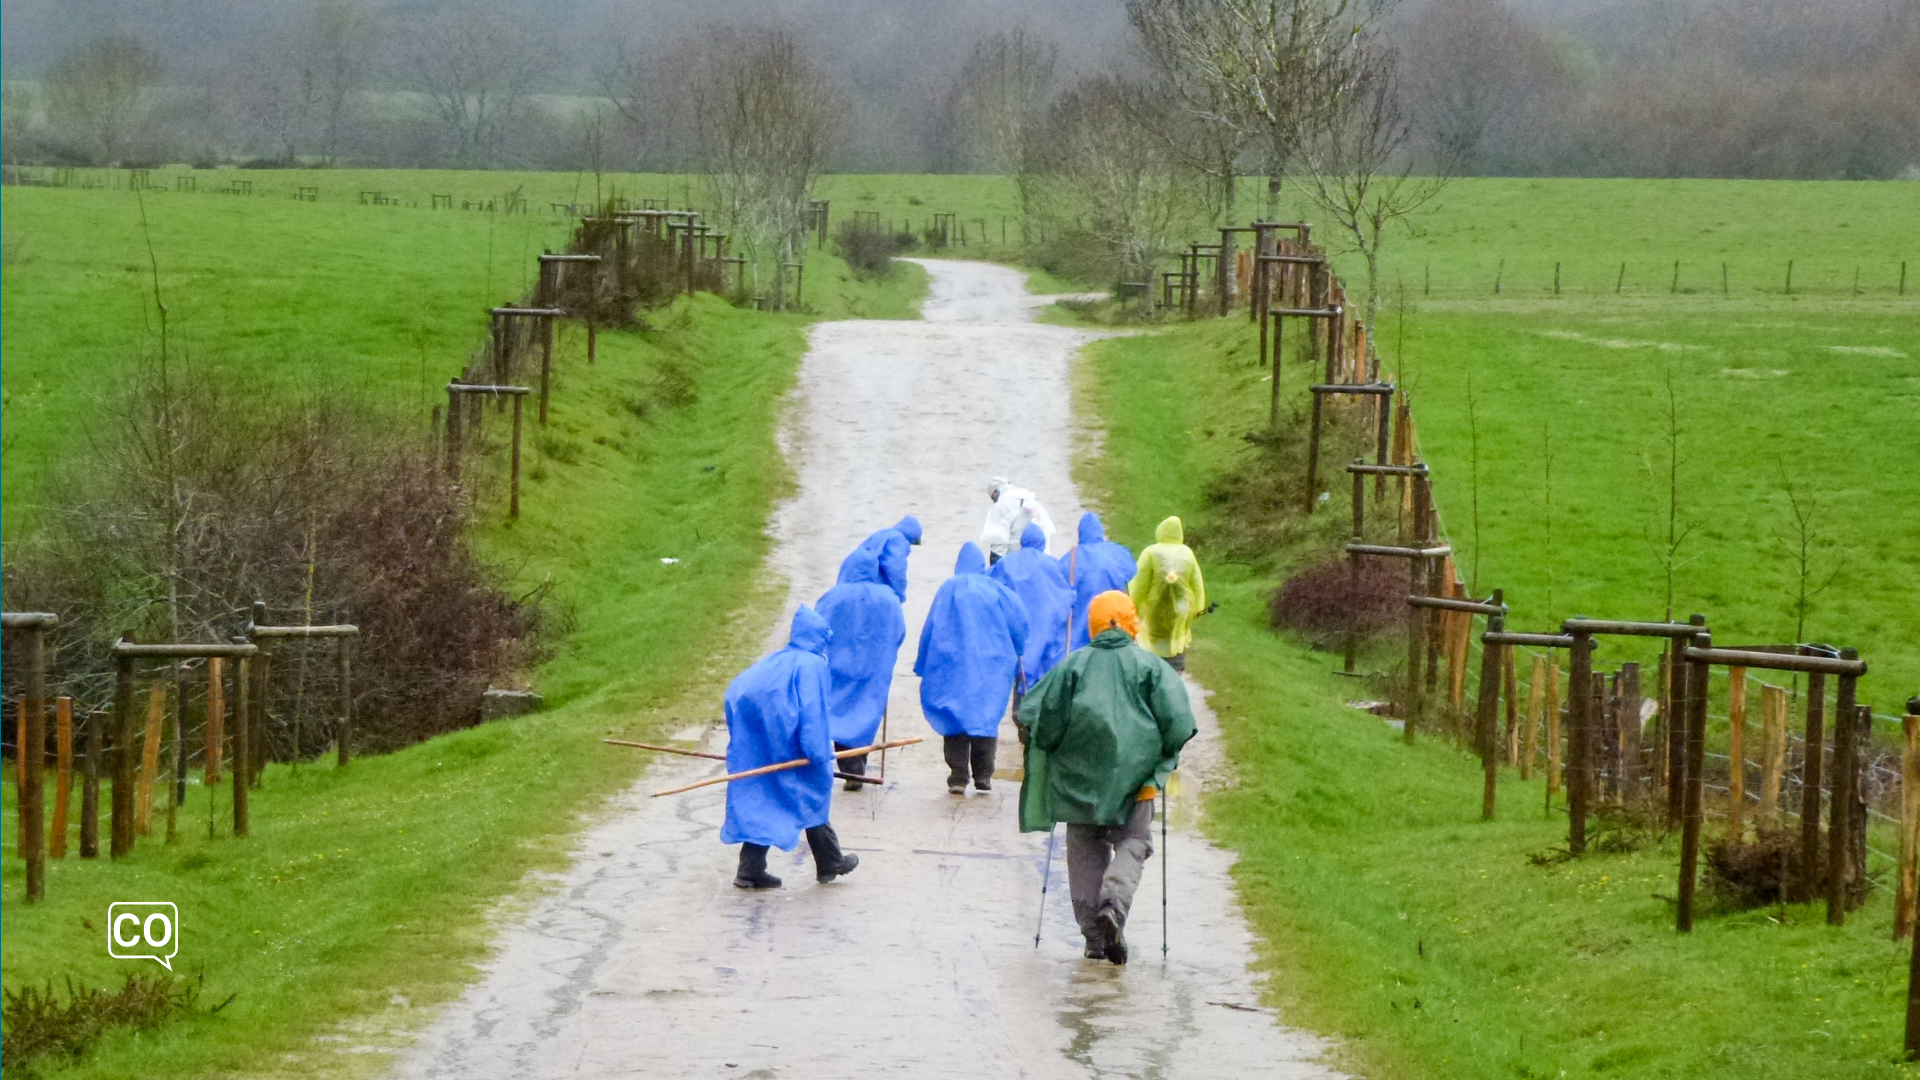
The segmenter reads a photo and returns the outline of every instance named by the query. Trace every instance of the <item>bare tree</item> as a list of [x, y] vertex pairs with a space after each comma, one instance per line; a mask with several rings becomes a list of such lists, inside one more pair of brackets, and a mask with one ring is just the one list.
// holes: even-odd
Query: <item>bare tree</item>
[[1410, 132], [1396, 84], [1396, 57], [1391, 49], [1375, 45], [1349, 54], [1353, 66], [1328, 109], [1324, 124], [1313, 134], [1301, 156], [1307, 195], [1328, 214], [1365, 262], [1367, 278], [1365, 323], [1372, 326], [1379, 303], [1379, 256], [1384, 241], [1393, 227], [1410, 225], [1409, 219], [1432, 202], [1449, 180], [1452, 171], [1444, 162], [1424, 168], [1404, 151]]
[[1405, 42], [1403, 86], [1418, 136], [1433, 144], [1434, 151], [1468, 174], [1479, 171], [1488, 157], [1515, 156], [1509, 146], [1522, 130], [1536, 134], [1541, 113], [1563, 114], [1568, 106], [1569, 80], [1562, 61], [1544, 32], [1501, 0], [1434, 0], [1398, 30], [1397, 38]]
[[1782, 463], [1782, 488], [1787, 500], [1787, 512], [1781, 525], [1774, 530], [1775, 545], [1786, 559], [1793, 595], [1792, 607], [1796, 618], [1795, 642], [1808, 642], [1807, 624], [1814, 600], [1834, 583], [1845, 566], [1844, 558], [1829, 560], [1833, 542], [1824, 527], [1825, 515], [1816, 494], [1805, 490], [1787, 472]]
[[1328, 114], [1353, 63], [1352, 54], [1361, 46], [1394, 0], [1127, 0], [1128, 14], [1150, 59], [1175, 87], [1184, 86], [1181, 101], [1203, 119], [1240, 132], [1259, 151], [1268, 179], [1267, 214], [1276, 213], [1282, 181], [1308, 138], [1328, 123]]
[[691, 90], [702, 59], [703, 41], [683, 38], [663, 48], [648, 48], [629, 41], [618, 44], [596, 73], [602, 92], [618, 113], [625, 131], [634, 140], [634, 166], [643, 169], [679, 170], [693, 163], [698, 155]]
[[1031, 140], [1019, 179], [1024, 197], [1043, 226], [1059, 240], [1090, 244], [1100, 265], [1084, 269], [1112, 274], [1119, 281], [1152, 281], [1155, 268], [1201, 224], [1204, 177], [1168, 151], [1164, 141], [1136, 118], [1168, 107], [1147, 88], [1109, 73], [1084, 77], [1060, 96]]
[[496, 164], [502, 146], [514, 125], [524, 119], [534, 89], [549, 58], [543, 42], [503, 15], [488, 10], [443, 6], [416, 20], [403, 51], [404, 75], [423, 90], [428, 100], [430, 113], [451, 142], [457, 163], [484, 168]]
[[1052, 89], [1059, 52], [1057, 44], [1023, 27], [986, 36], [976, 41], [950, 89], [948, 103], [956, 128], [966, 142], [970, 163], [1004, 174], [1017, 172], [1029, 130], [1041, 120]]
[[353, 118], [353, 108], [371, 70], [375, 44], [375, 20], [360, 0], [317, 0], [310, 9], [302, 44], [302, 52], [319, 127], [319, 152], [328, 165], [338, 161], [342, 139]]
[[98, 151], [104, 163], [118, 162], [151, 109], [150, 88], [158, 81], [163, 69], [159, 56], [136, 38], [123, 34], [109, 34], [95, 38], [67, 53], [53, 68], [47, 80], [50, 111], [56, 121], [80, 132]]
[[838, 93], [792, 31], [775, 27], [713, 31], [706, 36], [702, 67], [694, 86], [694, 109], [702, 145], [703, 177], [710, 202], [758, 275], [763, 262], [771, 259], [776, 306], [784, 306], [786, 265], [800, 252], [810, 195], [837, 133]]
[[243, 55], [227, 79], [227, 93], [250, 140], [264, 142], [267, 156], [285, 164], [293, 164], [312, 129], [312, 122], [320, 103], [313, 70], [305, 61], [305, 55], [295, 38], [279, 38]]

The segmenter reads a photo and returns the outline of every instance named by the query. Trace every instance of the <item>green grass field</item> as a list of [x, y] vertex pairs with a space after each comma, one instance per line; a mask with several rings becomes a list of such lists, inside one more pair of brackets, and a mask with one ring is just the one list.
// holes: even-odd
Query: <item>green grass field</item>
[[[148, 838], [131, 859], [50, 863], [46, 903], [25, 907], [11, 784], [6, 792], [0, 879], [6, 929], [0, 979], [8, 989], [65, 978], [107, 986], [126, 972], [99, 944], [107, 903], [134, 894], [169, 897], [181, 906], [184, 944], [175, 970], [204, 984], [198, 1015], [150, 1033], [113, 1035], [66, 1076], [372, 1075], [403, 1042], [420, 1009], [459, 993], [486, 950], [499, 905], [539, 887], [537, 871], [561, 867], [582, 817], [637, 776], [648, 756], [599, 744], [598, 736], [645, 737], [676, 728], [675, 718], [710, 715], [721, 685], [758, 652], [775, 591], [762, 575], [767, 514], [789, 481], [773, 433], [813, 316], [756, 314], [703, 295], [649, 314], [649, 330], [602, 334], [597, 365], [586, 366], [579, 334], [562, 332], [550, 426], [527, 437], [522, 519], [509, 526], [501, 506], [484, 507], [480, 546], [512, 574], [517, 592], [547, 585], [561, 634], [535, 682], [550, 706], [539, 716], [472, 729], [348, 767], [272, 765], [254, 798], [252, 838], [228, 838], [228, 797], [191, 783], [178, 844]], [[146, 204], [176, 347], [271, 394], [342, 385], [373, 407], [425, 425], [433, 391], [481, 341], [485, 306], [521, 293], [534, 252], [566, 238], [562, 219], [179, 195]], [[153, 343], [142, 313], [150, 283], [136, 197], [124, 191], [7, 190], [4, 347], [7, 510], [30, 522], [35, 482], [87, 433], [89, 411], [111, 400], [111, 381]], [[831, 254], [813, 254], [809, 302], [831, 316], [913, 317], [925, 275], [911, 265], [880, 281], [855, 280]], [[506, 454], [496, 443], [476, 468], [498, 489]]]
[[[1543, 783], [1502, 776], [1500, 821], [1480, 824], [1478, 762], [1436, 740], [1408, 749], [1383, 722], [1343, 705], [1367, 689], [1331, 673], [1339, 660], [1267, 627], [1265, 602], [1281, 570], [1331, 549], [1346, 521], [1343, 476], [1326, 521], [1262, 567], [1208, 561], [1208, 584], [1223, 610], [1204, 625], [1191, 670], [1211, 689], [1240, 783], [1212, 799], [1212, 830], [1242, 856], [1236, 873], [1286, 1018], [1340, 1039], [1339, 1057], [1369, 1075], [1400, 1077], [1894, 1077], [1914, 1074], [1898, 1060], [1908, 947], [1887, 940], [1892, 903], [1883, 889], [1839, 931], [1814, 906], [1709, 913], [1687, 939], [1671, 931], [1677, 844], [1656, 837], [1640, 850], [1536, 867], [1528, 858], [1565, 844], [1564, 813], [1543, 814]], [[1808, 635], [1856, 645], [1876, 664], [1862, 693], [1887, 711], [1920, 686], [1920, 646], [1913, 583], [1920, 578], [1920, 539], [1898, 508], [1920, 502], [1920, 483], [1879, 451], [1909, 430], [1920, 379], [1920, 306], [1912, 296], [1643, 295], [1492, 296], [1490, 272], [1484, 296], [1436, 289], [1382, 315], [1381, 350], [1412, 386], [1422, 448], [1437, 470], [1436, 493], [1465, 571], [1479, 552], [1480, 587], [1506, 586], [1517, 624], [1531, 629], [1570, 614], [1658, 618], [1666, 601], [1646, 537], [1656, 503], [1641, 448], [1665, 429], [1658, 400], [1671, 364], [1682, 407], [1685, 513], [1701, 523], [1682, 552], [1675, 607], [1709, 612], [1724, 641], [1790, 640], [1780, 560], [1770, 541], [1781, 515], [1780, 459], [1797, 484], [1819, 481], [1833, 585], [1814, 602]], [[1265, 426], [1265, 388], [1246, 324], [1211, 321], [1094, 346], [1080, 370], [1084, 412], [1104, 430], [1104, 456], [1081, 463], [1082, 484], [1102, 502], [1115, 537], [1139, 545], [1165, 513], [1183, 513], [1203, 538], [1218, 522], [1203, 493], [1251, 452], [1239, 434]], [[1673, 257], [1703, 258], [1719, 240], [1688, 242], [1671, 218], [1730, 213], [1753, 185], [1648, 185], [1637, 202], [1619, 184], [1462, 182], [1400, 262], [1495, 270], [1499, 257], [1482, 246], [1489, 231], [1537, 254], [1584, 245], [1606, 257], [1665, 238]], [[1912, 186], [1759, 185], [1756, 220], [1740, 217], [1734, 256], [1758, 266], [1850, 218], [1876, 234], [1851, 250], [1886, 261], [1915, 248]], [[1545, 542], [1541, 427], [1553, 420], [1553, 543]], [[1480, 531], [1472, 528], [1477, 427]], [[1296, 366], [1287, 385], [1296, 404], [1307, 378]], [[1465, 417], [1469, 370], [1477, 424]]]

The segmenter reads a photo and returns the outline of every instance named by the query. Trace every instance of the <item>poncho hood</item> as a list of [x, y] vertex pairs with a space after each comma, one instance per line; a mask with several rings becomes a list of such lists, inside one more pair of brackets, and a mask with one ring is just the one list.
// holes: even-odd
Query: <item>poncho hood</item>
[[1184, 535], [1183, 524], [1179, 516], [1170, 516], [1159, 524], [1156, 528], [1155, 536], [1157, 543], [1170, 544], [1184, 543]]
[[825, 658], [832, 636], [828, 622], [809, 606], [801, 604], [792, 621], [789, 646]]
[[1089, 544], [1102, 542], [1106, 539], [1102, 522], [1098, 515], [1092, 512], [1085, 512], [1080, 520], [1078, 527], [1078, 544]]
[[837, 584], [871, 583], [884, 584], [880, 571], [878, 553], [863, 547], [849, 554], [840, 566]]
[[922, 542], [923, 532], [921, 524], [914, 515], [905, 515], [893, 528], [906, 538], [911, 545], [919, 546]]
[[1047, 539], [1044, 532], [1038, 525], [1029, 523], [1023, 531], [1020, 538], [1020, 544], [1022, 549], [1036, 550], [1044, 553], [1047, 545]]
[[985, 574], [987, 570], [986, 558], [981, 548], [973, 542], [967, 542], [961, 547], [954, 568], [954, 574]]

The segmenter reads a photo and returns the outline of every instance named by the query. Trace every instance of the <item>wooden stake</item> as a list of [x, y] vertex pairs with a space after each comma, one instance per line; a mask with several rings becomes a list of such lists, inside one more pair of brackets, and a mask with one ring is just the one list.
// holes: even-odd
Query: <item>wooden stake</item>
[[1902, 786], [1899, 865], [1897, 875], [1894, 938], [1898, 940], [1911, 934], [1915, 921], [1916, 899], [1916, 849], [1920, 847], [1920, 715], [1907, 715], [1903, 719]]
[[55, 799], [53, 808], [50, 855], [56, 859], [64, 859], [66, 855], [71, 783], [71, 769], [73, 753], [72, 699], [66, 695], [56, 699], [56, 774]]
[[1779, 803], [1786, 753], [1786, 724], [1788, 704], [1784, 687], [1762, 684], [1763, 752], [1758, 824], [1773, 828], [1779, 824]]
[[207, 718], [204, 738], [205, 784], [210, 789], [220, 782], [225, 731], [225, 666], [223, 657], [210, 657], [207, 662], [208, 685], [207, 692]]
[[1729, 836], [1737, 843], [1744, 837], [1745, 794], [1744, 730], [1746, 718], [1746, 669], [1735, 666], [1729, 668], [1729, 756], [1730, 760], [1729, 809]]
[[264, 662], [265, 654], [256, 654], [255, 658], [240, 657], [233, 672], [234, 721], [232, 735], [232, 760], [230, 770], [232, 778], [233, 830], [234, 837], [246, 837], [249, 832], [249, 783], [252, 766], [251, 732], [253, 711], [253, 684], [257, 676], [254, 664]]
[[1807, 683], [1804, 753], [1802, 776], [1801, 840], [1802, 867], [1807, 869], [1803, 875], [1801, 901], [1814, 900], [1822, 864], [1819, 812], [1821, 803], [1826, 735], [1824, 719], [1825, 697], [1825, 676], [1821, 673], [1809, 673]]
[[1548, 656], [1536, 653], [1532, 659], [1529, 683], [1529, 698], [1524, 745], [1520, 764], [1523, 781], [1531, 779], [1538, 747], [1538, 735], [1543, 718], [1546, 688]]
[[135, 811], [135, 828], [140, 835], [150, 835], [153, 785], [159, 762], [162, 725], [166, 712], [166, 689], [163, 683], [151, 688], [145, 727], [142, 742]]
[[98, 849], [100, 777], [104, 743], [102, 728], [105, 719], [101, 713], [91, 711], [84, 715], [83, 722], [85, 740], [80, 829], [80, 854], [82, 858], [98, 858]]
[[1561, 766], [1562, 762], [1561, 727], [1558, 700], [1559, 669], [1556, 661], [1550, 659], [1547, 670], [1546, 692], [1547, 744], [1547, 797], [1550, 809], [1552, 798], [1561, 790], [1562, 778]]
[[1509, 768], [1519, 765], [1518, 697], [1517, 676], [1517, 652], [1515, 646], [1503, 646], [1502, 651], [1502, 674], [1505, 703], [1506, 745]]

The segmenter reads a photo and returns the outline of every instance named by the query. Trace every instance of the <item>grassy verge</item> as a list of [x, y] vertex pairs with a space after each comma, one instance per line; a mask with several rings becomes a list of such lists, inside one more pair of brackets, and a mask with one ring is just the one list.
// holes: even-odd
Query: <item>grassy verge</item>
[[[1636, 850], [1538, 866], [1529, 857], [1564, 843], [1564, 816], [1544, 813], [1542, 782], [1502, 776], [1500, 822], [1479, 823], [1477, 762], [1434, 741], [1407, 748], [1384, 723], [1343, 703], [1363, 691], [1331, 672], [1338, 660], [1270, 630], [1264, 603], [1275, 582], [1273, 570], [1210, 559], [1204, 539], [1220, 523], [1205, 494], [1251, 450], [1240, 435], [1265, 426], [1265, 388], [1243, 323], [1209, 322], [1093, 346], [1080, 368], [1081, 413], [1104, 430], [1103, 454], [1080, 463], [1082, 489], [1103, 506], [1114, 537], [1138, 546], [1162, 515], [1181, 512], [1193, 524], [1219, 614], [1204, 625], [1191, 669], [1211, 690], [1238, 785], [1211, 796], [1210, 829], [1241, 856], [1236, 872], [1241, 899], [1261, 939], [1260, 962], [1271, 974], [1267, 992], [1288, 1021], [1338, 1037], [1341, 1063], [1368, 1076], [1401, 1078], [1526, 1077], [1896, 1077], [1905, 984], [1906, 949], [1887, 940], [1891, 904], [1882, 892], [1842, 930], [1825, 927], [1821, 910], [1800, 906], [1708, 915], [1690, 938], [1671, 932], [1674, 846], [1655, 837]], [[1309, 533], [1282, 561], [1326, 545], [1330, 537]], [[1488, 381], [1510, 377], [1488, 362]]]
[[[70, 977], [85, 985], [117, 984], [128, 962], [108, 959], [102, 937], [109, 902], [134, 898], [173, 900], [182, 910], [177, 972], [203, 986], [196, 1014], [151, 1032], [112, 1034], [63, 1076], [375, 1075], [430, 1007], [459, 993], [484, 957], [501, 902], [530, 897], [544, 872], [560, 869], [582, 820], [644, 768], [646, 755], [601, 746], [602, 735], [643, 737], [714, 712], [720, 686], [762, 647], [765, 615], [778, 600], [762, 576], [767, 514], [789, 481], [773, 435], [804, 345], [808, 317], [758, 314], [698, 296], [651, 315], [648, 331], [602, 334], [597, 365], [586, 366], [578, 336], [562, 336], [551, 426], [528, 432], [522, 518], [509, 527], [492, 506], [480, 541], [525, 590], [549, 588], [562, 632], [536, 683], [549, 702], [546, 713], [460, 732], [346, 768], [270, 766], [253, 802], [253, 836], [232, 840], [227, 794], [191, 783], [176, 843], [165, 843], [160, 825], [129, 859], [50, 863], [46, 903], [25, 907], [10, 784], [0, 869], [6, 931], [0, 979], [8, 989]], [[357, 281], [371, 304], [410, 272], [432, 270], [423, 233], [394, 244], [394, 263], [347, 274], [325, 229], [316, 223], [277, 253], [310, 319], [280, 329], [281, 309], [251, 301], [250, 277], [239, 268], [176, 305], [176, 311], [222, 310], [220, 362], [271, 362], [245, 350], [246, 341], [284, 331], [284, 356], [324, 355], [342, 334], [366, 343], [363, 378], [391, 381], [405, 408], [421, 344], [394, 343], [325, 303], [325, 283], [302, 284], [299, 268], [315, 264]], [[31, 343], [46, 385], [65, 376], [64, 395], [105, 377], [83, 347], [67, 352], [56, 334], [17, 339], [15, 315], [80, 290], [90, 271], [62, 262], [40, 283], [32, 263], [8, 266], [8, 387], [12, 388], [17, 341]], [[826, 313], [911, 316], [925, 279], [913, 267], [880, 282], [856, 282], [824, 256], [809, 287]], [[477, 341], [482, 295], [427, 295], [437, 377]], [[124, 298], [133, 321], [97, 331], [115, 356], [141, 349], [136, 297]], [[70, 215], [39, 234], [50, 247], [81, 239], [84, 215]], [[181, 224], [180, 247], [198, 246], [217, 267], [215, 238]], [[117, 298], [138, 287], [137, 266], [115, 285], [83, 286]], [[50, 199], [126, 199], [125, 193], [31, 192]], [[503, 471], [504, 449], [494, 446], [477, 470]], [[329, 210], [289, 202], [290, 217]]]

